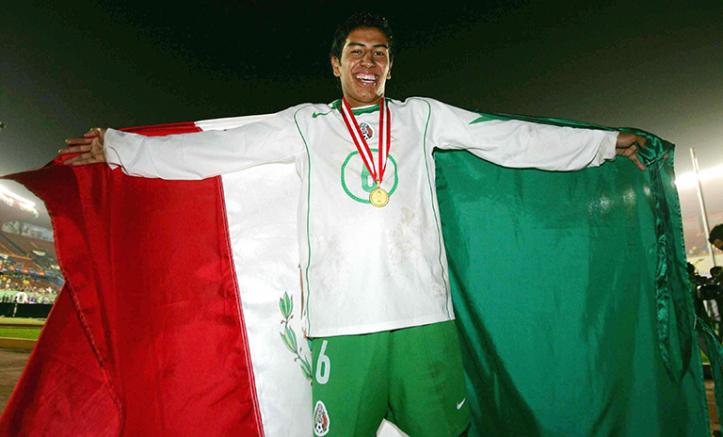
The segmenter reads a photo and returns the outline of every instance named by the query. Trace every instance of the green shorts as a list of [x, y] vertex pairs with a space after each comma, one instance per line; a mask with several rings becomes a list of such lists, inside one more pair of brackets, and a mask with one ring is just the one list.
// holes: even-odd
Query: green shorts
[[374, 437], [383, 417], [392, 422], [411, 437], [432, 437], [459, 436], [469, 425], [469, 414], [464, 385], [464, 376], [458, 339], [454, 321], [368, 334], [312, 338], [313, 376], [312, 382], [314, 435], [334, 437]]

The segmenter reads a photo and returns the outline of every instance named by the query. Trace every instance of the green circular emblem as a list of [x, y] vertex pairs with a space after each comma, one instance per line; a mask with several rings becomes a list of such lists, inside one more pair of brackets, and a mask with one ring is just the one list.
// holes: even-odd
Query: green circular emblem
[[[376, 186], [375, 182], [368, 171], [361, 158], [358, 151], [352, 151], [345, 159], [341, 167], [341, 184], [344, 191], [350, 198], [358, 202], [370, 205], [369, 194]], [[398, 174], [396, 161], [392, 155], [388, 155], [388, 161], [382, 186], [387, 192], [390, 198], [393, 194], [398, 186]], [[361, 166], [361, 177], [347, 174], [346, 170], [349, 165], [357, 168]], [[371, 149], [372, 153], [377, 153], [379, 149]]]

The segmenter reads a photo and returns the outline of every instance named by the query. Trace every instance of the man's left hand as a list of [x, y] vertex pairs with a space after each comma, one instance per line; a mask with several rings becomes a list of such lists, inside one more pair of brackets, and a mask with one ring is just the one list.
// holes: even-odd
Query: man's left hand
[[645, 148], [647, 141], [644, 137], [628, 133], [621, 133], [618, 136], [616, 144], [616, 154], [627, 157], [629, 159], [641, 170], [645, 170], [646, 166], [640, 161], [637, 152], [640, 148]]

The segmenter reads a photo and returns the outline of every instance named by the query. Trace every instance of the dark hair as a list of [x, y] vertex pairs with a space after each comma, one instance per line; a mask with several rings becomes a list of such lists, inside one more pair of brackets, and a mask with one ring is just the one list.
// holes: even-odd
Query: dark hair
[[393, 33], [388, 19], [382, 16], [366, 12], [356, 12], [348, 18], [340, 25], [336, 29], [329, 53], [330, 58], [335, 57], [340, 60], [344, 45], [349, 34], [357, 28], [375, 28], [380, 30], [385, 36], [387, 40], [390, 62], [393, 60]]
[[708, 241], [712, 244], [713, 244], [715, 240], [722, 240], [723, 242], [723, 223], [717, 225], [711, 230]]

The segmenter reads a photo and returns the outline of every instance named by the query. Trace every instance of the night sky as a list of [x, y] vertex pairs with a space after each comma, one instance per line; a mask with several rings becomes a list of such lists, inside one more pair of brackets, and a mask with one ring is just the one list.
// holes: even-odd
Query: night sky
[[340, 96], [328, 63], [328, 49], [335, 26], [357, 8], [378, 11], [391, 19], [399, 46], [386, 95], [399, 99], [419, 94], [469, 109], [570, 118], [612, 126], [633, 126], [648, 130], [678, 144], [677, 171], [690, 170], [688, 147], [696, 147], [702, 167], [723, 163], [723, 2], [718, 0], [684, 2], [578, 2], [480, 1], [471, 6], [445, 1], [437, 7], [421, 7], [421, 3], [377, 2], [200, 2], [193, 8], [138, 1], [5, 2], [0, 12], [0, 119], [6, 126], [0, 133], [0, 175], [37, 167], [51, 160], [65, 137], [81, 133], [91, 126], [120, 127], [274, 112], [301, 102], [328, 102]]

